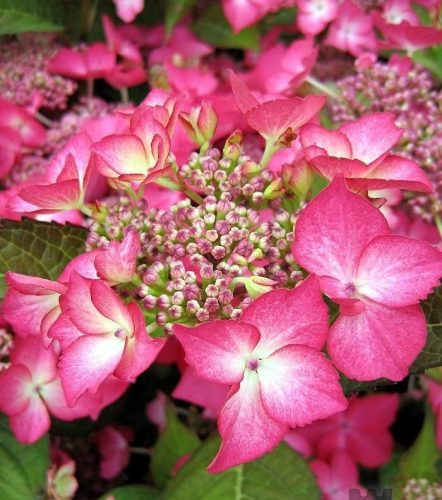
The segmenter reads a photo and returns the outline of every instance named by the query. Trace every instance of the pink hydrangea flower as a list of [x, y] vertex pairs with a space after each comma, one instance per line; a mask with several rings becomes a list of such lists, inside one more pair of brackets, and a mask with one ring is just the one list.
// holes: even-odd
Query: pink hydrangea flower
[[328, 318], [327, 308], [322, 300], [316, 278], [311, 277], [293, 290], [275, 290], [261, 296], [246, 309], [240, 321], [210, 321], [193, 328], [175, 325], [174, 330], [186, 353], [186, 359], [197, 375], [210, 381], [232, 386], [229, 396], [220, 413], [218, 420], [218, 428], [222, 438], [221, 448], [209, 467], [210, 472], [219, 472], [244, 462], [251, 461], [272, 450], [282, 439], [290, 427], [301, 426], [344, 409], [346, 404], [335, 370], [320, 351], [326, 339]]
[[165, 170], [167, 158], [170, 151], [170, 137], [166, 128], [171, 116], [166, 108], [158, 106], [154, 107], [142, 104], [130, 117], [128, 133], [109, 135], [93, 145], [92, 149], [99, 159], [98, 168], [102, 175], [109, 178], [129, 182], [143, 182], [154, 178]]
[[418, 302], [424, 299], [439, 282], [442, 272], [442, 253], [425, 242], [391, 234], [386, 221], [382, 214], [365, 199], [349, 191], [342, 177], [336, 177], [331, 184], [314, 199], [303, 211], [296, 224], [293, 254], [299, 265], [308, 271], [319, 276], [322, 290], [340, 305], [340, 315], [331, 328], [327, 346], [328, 352], [337, 368], [351, 378], [359, 380], [371, 380], [382, 377], [398, 381], [406, 376], [410, 365], [424, 346], [426, 337], [426, 320]]
[[316, 35], [323, 31], [328, 24], [336, 18], [338, 12], [339, 4], [338, 0], [297, 0], [298, 13], [297, 18], [297, 24], [300, 31], [306, 35]]
[[284, 141], [288, 134], [292, 140], [293, 135], [297, 129], [312, 119], [319, 111], [325, 103], [324, 96], [310, 95], [303, 98], [294, 97], [287, 99], [282, 98], [259, 103], [242, 80], [240, 80], [232, 71], [229, 74], [233, 93], [238, 107], [245, 117], [249, 125], [261, 135], [267, 141], [277, 142]]
[[[113, 399], [107, 397], [104, 404], [99, 395], [95, 396], [87, 395], [80, 399], [73, 408], [68, 407], [57, 372], [57, 366], [58, 354], [54, 347], [45, 348], [37, 336], [23, 338], [16, 338], [14, 342], [14, 348], [10, 356], [11, 364], [9, 368], [0, 373], [0, 389], [2, 396], [0, 400], [0, 411], [9, 416], [11, 428], [18, 440], [24, 443], [32, 443], [36, 441], [48, 431], [50, 426], [50, 413], [63, 420], [72, 420], [89, 415], [96, 418], [103, 407], [110, 403]], [[117, 398], [122, 392], [116, 392], [114, 387]]]
[[23, 213], [36, 213], [47, 214], [61, 212], [79, 208], [83, 206], [90, 179], [94, 170], [94, 163], [91, 157], [91, 148], [92, 142], [88, 135], [83, 132], [73, 137], [51, 161], [48, 167], [47, 179], [45, 184], [31, 184], [22, 186], [18, 192], [18, 196], [26, 203], [21, 206]]
[[300, 132], [301, 141], [307, 158], [320, 174], [329, 180], [340, 174], [344, 175], [350, 187], [355, 190], [368, 190], [392, 188], [398, 188], [426, 192], [432, 192], [434, 188], [431, 182], [416, 163], [400, 156], [388, 154], [392, 148], [402, 136], [403, 131], [394, 124], [395, 116], [391, 113], [369, 113], [358, 119], [342, 126], [337, 130], [328, 130], [318, 125], [310, 124], [303, 126]]
[[359, 490], [361, 497], [366, 497], [367, 493], [366, 489], [358, 485], [358, 471], [357, 467], [350, 457], [345, 453], [338, 451], [331, 458], [329, 462], [318, 459], [311, 461], [310, 466], [317, 479], [318, 483], [323, 494], [323, 500], [349, 500], [350, 490]]
[[371, 51], [376, 52], [377, 47], [377, 43], [373, 28], [373, 23], [370, 15], [364, 14], [362, 10], [356, 3], [351, 0], [344, 0], [341, 5], [335, 20], [330, 26], [324, 43], [339, 49], [348, 52], [354, 56], [358, 56], [365, 51]]
[[108, 49], [104, 43], [95, 43], [80, 49], [61, 48], [54, 57], [48, 62], [47, 70], [70, 78], [83, 80], [103, 78], [109, 74], [114, 69], [116, 58], [115, 53]]
[[298, 431], [310, 444], [313, 450], [313, 454], [325, 461], [330, 461], [336, 452], [345, 452], [353, 462], [371, 468], [377, 467], [389, 461], [393, 448], [393, 440], [389, 429], [395, 420], [399, 405], [399, 394], [378, 393], [362, 397], [355, 397], [351, 398], [347, 409], [323, 420], [318, 421]]
[[413, 26], [408, 20], [404, 20], [399, 24], [390, 24], [386, 22], [379, 12], [374, 12], [372, 15], [377, 28], [381, 31], [385, 39], [382, 43], [383, 48], [392, 49], [401, 49], [407, 51], [408, 55], [418, 50], [424, 49], [442, 43], [442, 30], [437, 29], [429, 26]]
[[111, 241], [108, 246], [98, 253], [95, 258], [94, 263], [98, 276], [107, 282], [112, 285], [131, 282], [135, 275], [138, 254], [141, 248], [141, 244], [138, 232], [134, 229], [129, 229], [121, 242], [117, 241]]
[[67, 291], [60, 300], [62, 313], [52, 327], [51, 336], [60, 342], [62, 351], [59, 365], [60, 375], [68, 404], [73, 405], [86, 390], [96, 391], [109, 376], [114, 375], [121, 380], [131, 382], [141, 373], [149, 367], [164, 344], [164, 339], [153, 339], [147, 335], [143, 313], [134, 302], [126, 306], [114, 291], [102, 281], [85, 278], [72, 271]]
[[43, 126], [24, 108], [2, 99], [0, 99], [0, 127], [4, 128], [16, 133], [22, 145], [32, 148], [40, 146], [44, 141], [46, 136], [46, 132]]
[[117, 14], [120, 19], [127, 23], [131, 23], [136, 17], [139, 14], [143, 11], [144, 7], [144, 0], [113, 0], [115, 5]]
[[403, 21], [407, 21], [412, 25], [418, 25], [420, 24], [418, 15], [416, 13], [413, 9], [411, 0], [386, 0], [382, 6], [382, 13], [383, 17], [387, 23], [392, 24], [399, 24]]
[[100, 457], [100, 477], [106, 480], [112, 479], [118, 476], [127, 466], [130, 460], [130, 449], [129, 444], [134, 437], [131, 429], [127, 427], [121, 427], [117, 428], [109, 425], [102, 429], [96, 434], [95, 439]]

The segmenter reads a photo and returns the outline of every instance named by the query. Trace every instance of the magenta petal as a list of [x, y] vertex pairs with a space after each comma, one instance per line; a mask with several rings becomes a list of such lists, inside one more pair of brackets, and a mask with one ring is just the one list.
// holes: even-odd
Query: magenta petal
[[232, 89], [233, 94], [237, 105], [241, 112], [244, 114], [251, 109], [256, 107], [260, 104], [255, 97], [254, 97], [245, 83], [239, 78], [236, 75], [233, 71], [229, 71], [229, 78]]
[[260, 331], [261, 339], [256, 349], [263, 357], [288, 344], [300, 344], [320, 349], [324, 345], [328, 331], [328, 309], [322, 298], [317, 277], [311, 276], [296, 288], [291, 290], [282, 289], [271, 291], [262, 295], [251, 304], [244, 312], [241, 321], [255, 326]]
[[254, 460], [275, 448], [281, 441], [288, 429], [287, 425], [279, 423], [271, 418], [266, 412], [261, 401], [258, 375], [254, 372], [247, 371], [240, 385], [234, 388], [234, 392], [223, 407], [218, 420], [218, 428], [222, 439], [222, 443], [219, 452], [209, 466], [208, 471], [213, 472], [220, 472], [240, 464]]
[[303, 148], [306, 148], [314, 146], [325, 150], [328, 156], [339, 158], [352, 158], [352, 150], [350, 142], [344, 134], [338, 131], [334, 131], [326, 129], [318, 125], [312, 124], [305, 124], [300, 131], [300, 137]]
[[404, 306], [418, 303], [421, 300], [425, 299], [432, 289], [438, 286], [442, 275], [442, 252], [423, 241], [396, 235], [387, 235], [375, 238], [368, 244], [361, 257], [355, 282], [358, 292], [377, 302], [390, 306]]
[[292, 427], [303, 426], [315, 420], [325, 418], [343, 410], [348, 406], [340, 385], [338, 373], [322, 353], [309, 347], [288, 345], [277, 351], [269, 357], [259, 362], [257, 370], [261, 389], [261, 396], [264, 408], [269, 415], [276, 420]]
[[348, 190], [343, 177], [333, 179], [332, 183], [311, 201], [301, 214], [295, 226], [295, 237], [292, 250], [297, 263], [308, 271], [319, 276], [330, 276], [345, 284], [352, 282], [356, 271], [359, 258], [364, 248], [374, 237], [389, 233], [388, 225], [382, 214], [366, 200]]
[[19, 189], [18, 196], [27, 202], [32, 204], [37, 207], [35, 211], [44, 212], [60, 211], [75, 208], [82, 202], [82, 194], [78, 179], [72, 179], [45, 185], [30, 185], [24, 186]]
[[12, 431], [20, 442], [27, 444], [32, 444], [42, 437], [50, 428], [50, 421], [49, 414], [45, 405], [40, 397], [36, 394], [30, 398], [27, 408], [19, 414], [10, 417], [10, 423]]
[[396, 381], [402, 380], [408, 373], [408, 369], [424, 346], [426, 338], [426, 321], [423, 312], [418, 305], [393, 308], [386, 307], [376, 303], [366, 301], [364, 311], [357, 315], [345, 316], [341, 314], [331, 328], [327, 348], [334, 365], [348, 377], [355, 380], [366, 381], [384, 377]]
[[123, 340], [110, 334], [108, 335], [86, 335], [79, 338], [74, 342], [62, 353], [59, 364], [61, 379], [67, 402], [69, 406], [73, 406], [76, 402], [78, 398], [88, 390], [96, 391], [102, 382], [114, 372], [122, 357], [125, 344]]
[[174, 333], [185, 350], [187, 363], [194, 368], [197, 375], [214, 382], [229, 384], [237, 383], [242, 380], [247, 359], [259, 341], [260, 335], [256, 327], [242, 322], [217, 320], [207, 322], [192, 328], [187, 328], [181, 325], [174, 325]]

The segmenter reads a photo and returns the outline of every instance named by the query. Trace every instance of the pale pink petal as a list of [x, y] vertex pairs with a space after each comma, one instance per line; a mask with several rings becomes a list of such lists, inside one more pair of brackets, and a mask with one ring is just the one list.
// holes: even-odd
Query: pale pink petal
[[80, 337], [85, 333], [78, 329], [75, 325], [70, 319], [68, 313], [61, 313], [51, 326], [46, 335], [51, 339], [56, 339], [60, 344], [62, 350], [65, 350], [69, 345]]
[[37, 335], [24, 338], [18, 338], [14, 339], [14, 348], [10, 356], [11, 363], [25, 365], [32, 375], [33, 383], [42, 385], [54, 379], [56, 375], [57, 353], [53, 347], [45, 348], [41, 340]]
[[364, 302], [365, 308], [360, 314], [351, 316], [340, 315], [331, 328], [327, 348], [334, 365], [348, 377], [352, 379], [364, 381], [385, 378], [396, 381], [402, 380], [408, 373], [408, 369], [424, 346], [426, 339], [426, 318], [418, 305], [391, 308], [372, 302]]
[[243, 380], [239, 386], [234, 387], [233, 393], [224, 406], [219, 416], [218, 427], [222, 440], [221, 448], [216, 456], [209, 466], [208, 470], [213, 473], [223, 471], [239, 464], [255, 460], [264, 454], [273, 450], [280, 442], [288, 430], [287, 425], [279, 423], [271, 418], [266, 412], [261, 401], [258, 375], [248, 369]]
[[78, 398], [88, 390], [96, 391], [102, 382], [113, 373], [122, 357], [124, 349], [124, 340], [118, 338], [111, 334], [106, 335], [86, 335], [79, 338], [68, 347], [62, 354], [59, 361], [60, 375], [67, 402], [69, 406], [74, 406]]
[[389, 151], [398, 141], [402, 135], [403, 131], [395, 125], [395, 115], [392, 113], [379, 112], [377, 113], [369, 113], [354, 121], [346, 124], [340, 127], [339, 131], [346, 135], [352, 147], [353, 154], [353, 158], [358, 159], [367, 164], [371, 163]]
[[[133, 135], [111, 135], [102, 139], [102, 140], [92, 146], [92, 150], [105, 162], [105, 164], [117, 174], [140, 174], [145, 175], [147, 167], [147, 162], [146, 151], [140, 138]], [[105, 170], [102, 174], [106, 176]]]
[[258, 297], [244, 312], [240, 321], [253, 325], [259, 330], [261, 339], [255, 350], [263, 357], [288, 344], [299, 344], [320, 349], [324, 346], [328, 330], [328, 309], [322, 298], [319, 283], [316, 277], [311, 276], [294, 289], [290, 290], [282, 289], [271, 291]]
[[330, 276], [344, 283], [351, 283], [355, 275], [359, 258], [364, 248], [374, 237], [389, 233], [388, 223], [378, 210], [371, 205], [368, 201], [348, 190], [342, 178], [335, 178], [332, 183], [311, 201], [301, 214], [295, 226], [295, 237], [292, 250], [297, 263], [308, 271], [321, 276]]
[[174, 325], [174, 333], [185, 350], [187, 363], [192, 366], [198, 375], [211, 381], [226, 384], [238, 383], [242, 380], [247, 359], [259, 341], [260, 336], [257, 328], [251, 325], [234, 321], [225, 321], [217, 320], [206, 322], [193, 328], [188, 328], [181, 325]]
[[377, 302], [390, 306], [404, 306], [417, 303], [431, 293], [432, 289], [438, 286], [442, 275], [442, 253], [431, 245], [423, 241], [396, 235], [388, 235], [375, 238], [370, 242], [362, 253], [358, 268], [355, 284], [358, 292]]
[[9, 368], [1, 372], [0, 373], [0, 411], [9, 416], [18, 414], [25, 411], [33, 392], [33, 386], [31, 373], [24, 365], [12, 364]]
[[325, 418], [347, 408], [347, 403], [340, 385], [338, 373], [322, 353], [309, 347], [288, 345], [277, 351], [269, 357], [259, 361], [257, 371], [259, 379], [262, 402], [267, 413], [274, 419], [291, 427], [303, 426], [315, 420]]

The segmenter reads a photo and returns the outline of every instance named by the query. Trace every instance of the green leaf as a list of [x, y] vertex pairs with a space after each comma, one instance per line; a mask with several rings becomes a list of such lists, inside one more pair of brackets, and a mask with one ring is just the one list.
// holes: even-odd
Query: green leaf
[[165, 28], [166, 36], [169, 37], [172, 31], [175, 26], [192, 8], [195, 4], [197, 0], [167, 0], [166, 6], [165, 19]]
[[191, 453], [200, 445], [200, 441], [193, 432], [178, 419], [175, 409], [171, 402], [166, 405], [166, 427], [159, 437], [156, 444], [152, 455], [151, 470], [155, 483], [160, 487], [164, 487], [171, 476], [172, 469], [176, 463], [183, 455]]
[[399, 460], [399, 474], [396, 480], [396, 486], [393, 490], [397, 499], [402, 498], [401, 492], [408, 481], [412, 479], [416, 479], [427, 480], [430, 484], [439, 482], [440, 478], [437, 467], [441, 459], [441, 453], [436, 443], [433, 414], [429, 408], [427, 408], [424, 423], [421, 431], [415, 442]]
[[63, 26], [60, 19], [61, 9], [61, 2], [58, 0], [0, 0], [0, 35], [20, 33], [23, 32], [50, 32], [63, 30]]
[[242, 30], [238, 33], [234, 33], [230, 25], [226, 19], [220, 4], [216, 3], [205, 15], [197, 20], [193, 25], [192, 29], [195, 34], [201, 39], [216, 47], [228, 49], [250, 49], [257, 50], [259, 47], [259, 33], [256, 25]]
[[56, 279], [67, 264], [76, 256], [82, 252], [88, 231], [81, 227], [70, 225], [62, 225], [25, 219], [21, 222], [6, 220], [0, 221], [0, 284], [0, 297], [4, 291], [3, 275], [8, 271], [12, 271], [24, 274], [37, 276], [50, 279]]
[[135, 484], [117, 488], [110, 491], [101, 496], [98, 500], [108, 500], [110, 497], [113, 500], [154, 500], [159, 499], [159, 493], [154, 489], [149, 487], [142, 484]]
[[[238, 500], [286, 500], [293, 497], [299, 500], [313, 500], [321, 498], [321, 494], [306, 461], [285, 444], [280, 445], [275, 451], [255, 461], [241, 465], [219, 474], [211, 474], [205, 469], [214, 457], [220, 444], [218, 438], [212, 438], [203, 444], [168, 484], [162, 498], [166, 500], [217, 500], [233, 499]], [[244, 432], [253, 432], [252, 428]]]
[[429, 368], [440, 366], [442, 365], [442, 284], [425, 301], [421, 303], [422, 308], [426, 316], [427, 322], [427, 341], [425, 346], [412, 366], [410, 372], [413, 373], [420, 373]]
[[44, 489], [46, 482], [46, 472], [49, 467], [49, 440], [47, 435], [32, 445], [21, 445], [10, 432], [7, 420], [4, 416], [0, 416], [0, 498], [6, 500], [15, 500], [32, 499], [36, 498], [40, 490]]
[[422, 65], [433, 74], [433, 76], [442, 81], [442, 45], [437, 45], [424, 50], [417, 51], [413, 53], [412, 58], [414, 62]]

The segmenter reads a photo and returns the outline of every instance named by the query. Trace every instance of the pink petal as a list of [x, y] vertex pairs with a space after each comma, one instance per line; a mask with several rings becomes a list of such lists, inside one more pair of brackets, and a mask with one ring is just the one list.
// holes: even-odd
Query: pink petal
[[398, 128], [394, 123], [395, 119], [395, 114], [379, 112], [377, 113], [369, 113], [354, 121], [346, 124], [340, 127], [339, 131], [346, 135], [352, 147], [353, 154], [353, 158], [358, 159], [367, 164], [371, 163], [389, 151], [398, 141], [403, 134], [403, 130]]
[[355, 282], [358, 292], [377, 302], [394, 307], [415, 304], [424, 299], [431, 293], [432, 289], [438, 286], [442, 275], [442, 252], [423, 241], [396, 235], [387, 235], [375, 238], [367, 246], [363, 252], [359, 264]]
[[254, 97], [245, 83], [239, 78], [236, 75], [233, 71], [229, 71], [229, 79], [233, 94], [237, 105], [241, 112], [244, 114], [253, 108], [257, 107], [259, 103], [255, 97]]
[[62, 313], [58, 317], [51, 327], [48, 332], [48, 337], [52, 339], [56, 339], [60, 344], [62, 350], [65, 350], [69, 345], [80, 337], [85, 333], [78, 329], [72, 321], [71, 321], [68, 313]]
[[345, 409], [347, 405], [339, 380], [339, 375], [322, 353], [309, 347], [289, 345], [280, 349], [267, 358], [259, 361], [258, 372], [262, 402], [267, 413], [275, 420], [293, 427], [306, 425], [315, 420], [325, 418]]
[[295, 238], [292, 250], [297, 263], [308, 271], [321, 276], [330, 276], [344, 283], [351, 283], [356, 272], [359, 258], [364, 248], [374, 237], [389, 233], [388, 224], [379, 211], [363, 198], [349, 191], [346, 186], [343, 178], [335, 178], [332, 183], [311, 201], [301, 214], [295, 226]]
[[137, 305], [133, 302], [128, 305], [128, 309], [132, 317], [134, 324], [134, 334], [133, 338], [127, 337], [123, 356], [115, 371], [115, 376], [124, 380], [133, 381], [154, 362], [159, 352], [164, 346], [166, 339], [162, 338], [154, 339], [148, 336], [146, 328], [143, 314]]
[[[81, 276], [76, 272], [71, 272], [68, 290], [61, 303], [63, 312], [65, 312], [78, 329], [87, 334], [113, 333], [120, 327], [116, 322], [103, 315], [97, 308], [92, 299], [91, 287], [93, 282], [98, 280], [90, 280]], [[105, 301], [104, 297], [101, 302]]]
[[241, 384], [233, 389], [233, 393], [224, 406], [219, 416], [218, 427], [222, 440], [221, 448], [207, 470], [214, 473], [223, 471], [239, 464], [251, 461], [274, 449], [282, 439], [288, 429], [287, 425], [276, 422], [266, 412], [262, 404], [259, 389], [259, 380], [258, 375], [248, 369]]
[[0, 373], [0, 392], [1, 396], [0, 401], [0, 411], [10, 416], [22, 413], [26, 408], [32, 395], [33, 390], [32, 377], [30, 371], [24, 365], [12, 364], [10, 367]]
[[271, 291], [262, 295], [251, 304], [244, 312], [240, 321], [253, 325], [259, 330], [261, 338], [256, 350], [263, 357], [288, 344], [299, 344], [320, 349], [324, 346], [328, 330], [328, 309], [322, 298], [318, 280], [312, 275], [294, 289], [290, 290], [282, 289]]
[[[365, 178], [370, 172], [370, 167], [361, 161], [359, 160], [353, 160], [342, 158], [336, 158], [324, 156], [315, 156], [310, 161], [311, 163], [319, 173], [327, 179], [331, 180], [335, 177], [341, 174], [347, 179], [357, 178], [360, 183], [359, 178]], [[347, 182], [350, 188], [355, 184], [360, 189], [359, 184], [356, 184], [356, 181]], [[312, 153], [308, 153], [307, 149], [307, 154], [311, 155]], [[370, 181], [364, 181], [368, 184]]]
[[396, 381], [402, 380], [408, 373], [408, 369], [424, 346], [426, 338], [426, 321], [423, 313], [419, 306], [412, 306], [389, 308], [373, 302], [365, 302], [365, 310], [358, 315], [348, 316], [340, 315], [331, 328], [327, 348], [334, 365], [349, 378], [362, 381], [371, 380], [384, 377]]
[[97, 256], [104, 251], [101, 249], [96, 249], [79, 255], [70, 261], [64, 269], [58, 278], [58, 281], [62, 283], [68, 283], [71, 275], [72, 271], [75, 271], [82, 276], [86, 278], [93, 279], [98, 279], [97, 271], [94, 264]]
[[379, 394], [373, 394], [362, 397], [354, 398], [351, 400], [346, 413], [347, 419], [352, 422], [352, 426], [360, 429], [361, 433], [365, 434], [377, 432], [382, 432], [388, 430], [395, 420], [400, 401], [400, 396], [396, 393], [388, 394], [384, 392]]
[[389, 155], [374, 170], [370, 172], [367, 186], [371, 189], [399, 188], [414, 191], [429, 193], [433, 191], [434, 187], [432, 183], [427, 177], [422, 169], [415, 162], [399, 156]]
[[243, 377], [247, 358], [258, 343], [260, 336], [256, 327], [242, 322], [217, 320], [207, 322], [192, 328], [188, 328], [181, 325], [174, 325], [174, 333], [185, 350], [187, 363], [194, 368], [196, 374], [210, 381], [225, 384], [239, 383]]
[[[300, 131], [300, 137], [303, 148], [308, 148], [314, 146], [323, 149], [328, 156], [339, 158], [352, 158], [352, 150], [350, 142], [344, 134], [338, 131], [328, 130], [318, 125], [312, 124], [305, 124]], [[309, 155], [308, 159], [312, 159]]]
[[61, 379], [67, 402], [69, 406], [74, 406], [78, 398], [88, 390], [96, 391], [102, 382], [114, 372], [122, 357], [124, 349], [124, 340], [111, 335], [86, 335], [79, 338], [68, 347], [61, 355], [59, 364]]
[[49, 213], [53, 211], [60, 211], [75, 208], [82, 202], [82, 194], [78, 179], [70, 179], [72, 180], [61, 181], [54, 184], [44, 185], [28, 185], [20, 188], [18, 194], [23, 200], [36, 206], [36, 211]]
[[10, 417], [10, 423], [12, 431], [20, 442], [26, 444], [32, 444], [42, 437], [50, 428], [50, 420], [48, 412], [45, 405], [39, 396], [36, 393], [29, 401], [27, 408], [21, 413]]
[[75, 50], [64, 48], [59, 50], [55, 56], [49, 61], [47, 68], [49, 72], [60, 74], [64, 76], [76, 79], [86, 79], [87, 71], [85, 59], [83, 54]]
[[115, 291], [102, 281], [98, 280], [91, 280], [90, 287], [91, 299], [98, 312], [125, 330], [130, 336], [134, 331], [134, 322], [125, 305], [121, 298], [117, 295]]
[[197, 376], [191, 368], [188, 366], [182, 375], [178, 384], [175, 388], [172, 394], [173, 398], [180, 399], [205, 408], [211, 411], [213, 415], [218, 415], [227, 397], [229, 390], [229, 386], [208, 381], [202, 378]]
[[[109, 168], [119, 175], [126, 174], [139, 174], [146, 175], [147, 165], [146, 151], [140, 138], [133, 135], [120, 135], [111, 135], [102, 139], [102, 140], [92, 146], [92, 150], [102, 159]], [[102, 172], [105, 177], [107, 172]]]

